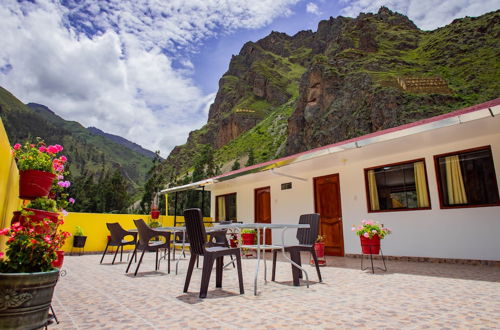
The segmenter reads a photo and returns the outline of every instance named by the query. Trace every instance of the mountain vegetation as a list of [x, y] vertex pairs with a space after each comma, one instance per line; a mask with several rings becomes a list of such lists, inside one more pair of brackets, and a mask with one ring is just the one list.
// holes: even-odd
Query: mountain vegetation
[[[319, 22], [317, 32], [301, 31], [292, 36], [277, 31], [256, 42], [246, 42], [239, 54], [232, 57], [228, 71], [221, 77], [216, 98], [210, 109], [207, 124], [190, 133], [186, 144], [176, 147], [162, 164], [166, 184], [175, 185], [239, 168], [243, 164], [248, 165], [273, 159], [445, 113], [493, 99], [500, 95], [500, 11], [492, 12], [476, 18], [468, 17], [454, 20], [451, 24], [432, 31], [422, 31], [405, 16], [383, 7], [375, 14], [362, 13], [356, 18], [339, 17]], [[200, 176], [200, 163], [192, 162], [209, 148], [214, 153], [203, 166], [205, 173]]]

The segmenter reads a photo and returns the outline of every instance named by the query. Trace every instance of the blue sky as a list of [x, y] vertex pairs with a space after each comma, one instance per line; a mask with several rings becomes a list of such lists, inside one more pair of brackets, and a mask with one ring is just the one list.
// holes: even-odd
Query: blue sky
[[30, 1], [0, 0], [0, 85], [10, 91], [24, 102], [34, 102], [46, 105], [67, 120], [75, 120], [86, 126], [95, 126], [107, 132], [119, 135], [153, 150], [161, 150], [164, 158], [174, 146], [185, 143], [189, 131], [199, 128], [206, 122], [209, 107], [217, 93], [218, 80], [227, 69], [232, 55], [237, 54], [246, 41], [258, 41], [274, 30], [292, 35], [307, 28], [315, 31], [320, 20], [341, 15], [355, 17], [361, 12], [375, 12], [383, 5], [408, 16], [422, 29], [430, 30], [450, 23], [454, 18], [479, 15], [499, 8], [498, 0], [294, 0], [66, 0], [34, 0]]

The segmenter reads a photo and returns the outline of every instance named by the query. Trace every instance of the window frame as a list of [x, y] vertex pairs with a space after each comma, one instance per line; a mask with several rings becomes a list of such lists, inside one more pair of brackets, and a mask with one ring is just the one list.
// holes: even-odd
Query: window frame
[[499, 197], [496, 203], [486, 204], [472, 204], [464, 205], [450, 206], [444, 205], [444, 201], [443, 188], [441, 185], [441, 180], [439, 164], [439, 158], [450, 156], [463, 154], [476, 151], [488, 150], [490, 154], [493, 164], [494, 175], [496, 188], [497, 193], [500, 195], [498, 190], [498, 183], [494, 160], [491, 145], [484, 146], [466, 149], [435, 155], [434, 156], [434, 163], [436, 179], [437, 184], [439, 201], [440, 205], [440, 209], [449, 209], [470, 208], [483, 207], [500, 206], [500, 196]]
[[[217, 199], [220, 197], [225, 197], [231, 195], [235, 195], [235, 204], [237, 200], [237, 193], [235, 192], [231, 192], [233, 193], [228, 193], [220, 195], [215, 196], [215, 222], [219, 222], [222, 220], [216, 220], [219, 219], [219, 211]], [[237, 204], [236, 206], [236, 219], [237, 217]], [[225, 221], [227, 220], [223, 220], [221, 221]]]
[[[429, 183], [425, 158], [419, 158], [415, 159], [393, 163], [375, 166], [364, 169], [365, 191], [366, 195], [367, 211], [369, 213], [377, 213], [409, 211], [413, 211], [428, 210], [432, 209], [431, 197], [429, 189]], [[426, 184], [427, 193], [429, 201], [429, 207], [405, 208], [394, 209], [378, 210], [371, 210], [369, 189], [368, 176], [368, 171], [377, 169], [385, 167], [390, 167], [394, 166], [410, 164], [422, 161], [424, 165]]]

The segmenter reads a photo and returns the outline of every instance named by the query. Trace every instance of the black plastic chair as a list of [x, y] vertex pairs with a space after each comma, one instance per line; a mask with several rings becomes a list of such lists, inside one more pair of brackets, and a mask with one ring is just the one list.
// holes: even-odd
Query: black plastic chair
[[[227, 238], [227, 229], [220, 229], [222, 230], [218, 230], [210, 231], [208, 234], [208, 246], [218, 246], [225, 247], [229, 248], [230, 246], [229, 242]], [[235, 268], [236, 267], [233, 260], [234, 260], [232, 255], [230, 255], [231, 261], [232, 259], [233, 268]], [[227, 223], [222, 223], [221, 221], [221, 224], [229, 224]]]
[[[116, 246], [117, 248], [113, 259], [112, 264], [114, 264], [118, 251], [121, 247], [120, 259], [120, 263], [122, 261], [123, 247], [129, 245], [136, 245], [137, 241], [137, 233], [133, 232], [129, 232], [121, 227], [120, 223], [105, 223], [110, 233], [110, 238], [108, 241], [100, 262], [102, 264], [105, 255], [107, 251], [109, 246]], [[127, 236], [132, 236], [133, 240], [127, 240], [123, 239]]]
[[[157, 230], [151, 228], [141, 219], [133, 220], [138, 230], [139, 237], [139, 241], [134, 250], [133, 256], [137, 254], [137, 250], [142, 250], [142, 253], [135, 271], [134, 276], [136, 276], [144, 255], [145, 251], [152, 251], [156, 252], [156, 259], [155, 270], [159, 270], [159, 260], [158, 258], [160, 249], [166, 249], [168, 252], [168, 273], [170, 273], [170, 239], [171, 233]], [[162, 237], [166, 238], [164, 242], [160, 240], [156, 241], [151, 239]], [[125, 272], [128, 273], [130, 267], [132, 262], [132, 257]]]
[[191, 254], [183, 292], [187, 292], [189, 285], [195, 262], [197, 256], [201, 255], [204, 257], [203, 262], [201, 285], [199, 297], [206, 298], [211, 274], [214, 262], [216, 260], [216, 287], [221, 289], [222, 285], [223, 265], [223, 257], [226, 255], [234, 255], [236, 258], [239, 282], [240, 294], [244, 294], [243, 278], [242, 273], [240, 250], [237, 248], [231, 248], [219, 246], [211, 246], [207, 245], [207, 235], [203, 223], [200, 209], [188, 209], [184, 211], [185, 224], [187, 233], [190, 238], [190, 250]]
[[[311, 228], [298, 228], [296, 237], [299, 241], [299, 245], [287, 246], [284, 247], [285, 251], [290, 253], [291, 260], [301, 266], [301, 262], [300, 251], [306, 251], [312, 254], [315, 264], [319, 280], [322, 283], [322, 279], [318, 262], [314, 247], [314, 244], [318, 236], [320, 221], [320, 215], [316, 213], [313, 214], [305, 214], [300, 216], [299, 220], [299, 224], [309, 224]], [[292, 264], [292, 270], [293, 282], [295, 286], [300, 286], [299, 280], [302, 276], [302, 271]], [[272, 281], [275, 281], [276, 261], [278, 250], [273, 250], [273, 258]]]

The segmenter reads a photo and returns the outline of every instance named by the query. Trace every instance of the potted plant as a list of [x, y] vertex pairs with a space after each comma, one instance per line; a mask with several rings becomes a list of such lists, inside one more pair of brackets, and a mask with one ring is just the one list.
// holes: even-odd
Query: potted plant
[[360, 239], [362, 249], [362, 253], [367, 254], [380, 254], [380, 240], [384, 238], [387, 235], [391, 233], [391, 230], [378, 222], [376, 222], [369, 220], [362, 220], [360, 227], [353, 226], [351, 230], [356, 232]]
[[151, 210], [150, 214], [152, 219], [158, 219], [160, 215], [160, 211], [159, 211], [157, 206], [154, 203], [151, 208]]
[[[43, 219], [47, 219], [53, 223], [57, 223], [59, 216], [57, 205], [56, 201], [52, 199], [45, 197], [40, 197], [30, 201], [27, 206], [22, 210], [20, 219], [21, 225], [25, 225], [26, 222], [37, 223], [43, 223]], [[39, 230], [50, 230], [51, 227], [46, 226], [44, 227], [40, 227]]]
[[[318, 259], [318, 265], [322, 266], [326, 265], [325, 254], [325, 245], [324, 241], [326, 237], [322, 235], [318, 235], [318, 236], [315, 243], [314, 244], [314, 248], [316, 255]], [[314, 261], [312, 258], [310, 263], [314, 265]]]
[[81, 226], [76, 226], [75, 228], [75, 232], [73, 236], [73, 247], [78, 248], [84, 248], [86, 242], [87, 236], [84, 235], [84, 232]]
[[256, 230], [254, 229], [243, 229], [241, 230], [242, 244], [245, 245], [254, 245], [256, 242]]
[[48, 195], [56, 174], [64, 171], [64, 164], [67, 160], [65, 156], [61, 156], [57, 159], [57, 154], [64, 149], [59, 145], [54, 145], [46, 146], [42, 139], [38, 138], [36, 145], [28, 141], [23, 145], [18, 143], [13, 146], [12, 151], [18, 167], [20, 175], [19, 188], [19, 197], [22, 199], [35, 199], [39, 197], [43, 197]]
[[19, 222], [13, 223], [11, 227], [0, 230], [0, 235], [6, 235], [8, 239], [6, 244], [7, 248], [5, 255], [0, 251], [0, 313], [1, 327], [7, 329], [32, 329], [44, 327], [47, 321], [49, 308], [52, 298], [54, 289], [59, 276], [59, 270], [54, 268], [52, 264], [57, 258], [57, 251], [62, 247], [66, 238], [71, 234], [55, 230], [61, 221], [55, 222], [44, 220], [54, 229], [52, 234], [43, 233], [38, 227], [45, 225], [42, 223], [30, 223], [23, 225]]

